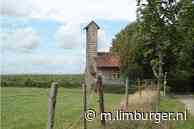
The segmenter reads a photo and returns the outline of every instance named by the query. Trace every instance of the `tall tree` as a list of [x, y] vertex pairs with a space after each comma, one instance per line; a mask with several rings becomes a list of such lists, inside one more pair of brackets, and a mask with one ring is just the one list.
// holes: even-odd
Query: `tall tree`
[[173, 34], [171, 32], [172, 30], [176, 30], [175, 27], [177, 20], [176, 15], [177, 17], [177, 5], [176, 0], [138, 0], [138, 5], [139, 7], [137, 11], [137, 19], [140, 26], [140, 32], [143, 36], [145, 52], [144, 55], [146, 59], [147, 57], [149, 62], [152, 67], [152, 70], [155, 76], [159, 81], [162, 79], [164, 70], [165, 61], [165, 57], [166, 57], [168, 53], [167, 52], [169, 48], [173, 48], [174, 45], [171, 38], [170, 39], [169, 34]]
[[140, 44], [138, 42], [140, 41], [139, 38], [137, 31], [137, 27], [138, 27], [136, 22], [132, 23], [131, 23], [118, 33], [115, 37], [112, 42], [113, 42], [113, 46], [111, 51], [114, 53], [116, 53], [120, 56], [121, 64], [121, 70], [124, 76], [130, 76], [130, 78], [136, 78], [137, 76], [141, 76], [142, 73], [141, 60], [140, 60], [142, 52], [140, 52], [141, 50]]
[[179, 35], [177, 35], [179, 38], [178, 43], [178, 47], [177, 45], [178, 51], [176, 56], [177, 58], [177, 62], [175, 70], [175, 75], [177, 79], [190, 79], [192, 78], [194, 74], [194, 70], [193, 66], [194, 60], [193, 56], [194, 48], [194, 8], [194, 1], [193, 4], [191, 0], [180, 0], [178, 4], [179, 11], [178, 14], [177, 19], [178, 17], [178, 22], [176, 26], [177, 29], [179, 33]]
[[[160, 81], [163, 76], [163, 73], [168, 72], [168, 79], [171, 79], [170, 85], [178, 85], [180, 80], [185, 80], [186, 83], [191, 81], [194, 76], [194, 70], [193, 66], [194, 60], [193, 56], [194, 48], [194, 1], [188, 0], [179, 0], [178, 2], [175, 0], [138, 0], [137, 18], [137, 22], [131, 23], [118, 33], [113, 40], [113, 44], [112, 51], [120, 56], [122, 65], [121, 69], [123, 74], [133, 76], [136, 74], [139, 78], [142, 73], [144, 78], [149, 77], [149, 78], [154, 76]], [[192, 85], [191, 83], [188, 85]]]

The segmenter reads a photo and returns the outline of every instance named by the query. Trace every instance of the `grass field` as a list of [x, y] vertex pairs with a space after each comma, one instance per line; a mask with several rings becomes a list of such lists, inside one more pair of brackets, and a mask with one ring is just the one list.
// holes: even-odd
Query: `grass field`
[[[45, 129], [47, 124], [48, 92], [49, 89], [43, 88], [18, 88], [9, 87], [5, 88], [2, 88], [1, 91], [2, 112], [1, 116], [2, 129]], [[55, 124], [55, 129], [60, 129], [67, 128], [73, 122], [77, 121], [80, 117], [80, 115], [82, 107], [82, 93], [81, 89], [77, 89], [59, 88], [58, 96], [57, 99]], [[122, 97], [122, 95], [114, 94], [105, 94], [105, 98], [106, 108], [116, 106], [120, 101]], [[94, 96], [91, 105], [95, 107], [97, 103], [97, 99], [95, 95]]]
[[[45, 129], [47, 125], [48, 98], [49, 89], [47, 88], [13, 87], [2, 87], [1, 90], [1, 128], [4, 129]], [[69, 127], [72, 126], [72, 123], [76, 123], [77, 126], [71, 129], [79, 129], [81, 128], [80, 116], [82, 111], [82, 88], [67, 88], [59, 87], [58, 91], [55, 120], [55, 129], [70, 129]], [[170, 112], [174, 111], [175, 112], [185, 111], [184, 105], [178, 101], [174, 98], [170, 97], [161, 97], [160, 107], [161, 111]], [[119, 106], [125, 94], [105, 93], [105, 107], [106, 111], [112, 111], [112, 108]], [[193, 118], [192, 119], [185, 121], [172, 121], [168, 122], [168, 128], [163, 129], [194, 129]], [[119, 122], [111, 124], [112, 129], [116, 129], [113, 127], [119, 127], [119, 129], [124, 129], [128, 128], [128, 124], [119, 121]], [[96, 109], [98, 102], [98, 98], [96, 94], [92, 94], [94, 95], [90, 101], [90, 108]], [[89, 129], [97, 129], [101, 123], [97, 120], [89, 123]], [[139, 124], [137, 124], [134, 129], [139, 129]], [[144, 129], [149, 129], [149, 127], [145, 125]], [[132, 102], [140, 102], [135, 100]], [[91, 98], [89, 95], [88, 98]]]

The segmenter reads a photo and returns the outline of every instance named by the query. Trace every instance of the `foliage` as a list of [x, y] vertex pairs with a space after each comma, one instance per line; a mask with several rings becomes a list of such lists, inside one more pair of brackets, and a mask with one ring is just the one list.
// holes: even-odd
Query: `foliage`
[[139, 6], [138, 11], [138, 21], [140, 28], [140, 32], [143, 36], [144, 46], [144, 54], [145, 58], [148, 58], [148, 60], [151, 66], [152, 66], [152, 70], [156, 78], [161, 79], [163, 75], [164, 69], [164, 65], [167, 61], [166, 62], [166, 57], [170, 57], [167, 55], [172, 55], [172, 53], [169, 49], [173, 50], [176, 45], [176, 41], [175, 43], [173, 37], [177, 37], [174, 35], [176, 32], [172, 33], [172, 31], [175, 31], [175, 25], [177, 21], [176, 17], [177, 15], [177, 4], [175, 0], [147, 0], [146, 2], [142, 0], [139, 0], [138, 3]]
[[192, 86], [194, 74], [194, 70], [193, 66], [194, 60], [193, 56], [194, 46], [194, 20], [193, 22], [194, 16], [193, 14], [194, 10], [194, 3], [190, 0], [179, 0], [181, 1], [173, 0], [138, 0], [137, 18], [137, 22], [130, 23], [122, 30], [117, 34], [113, 40], [113, 46], [111, 50], [119, 55], [121, 59], [121, 69], [123, 74], [130, 76], [130, 74], [134, 75], [139, 78], [156, 78], [160, 80], [162, 79], [165, 72], [169, 73], [168, 74], [167, 79], [169, 80], [169, 84], [174, 86], [178, 84], [181, 80], [187, 80], [190, 87]]
[[77, 87], [81, 87], [81, 81], [83, 77], [83, 75], [1, 75], [1, 86], [4, 87], [34, 87], [45, 88], [50, 87], [51, 83], [54, 81], [58, 81], [60, 86], [61, 87], [72, 88]]
[[180, 79], [182, 78], [191, 79], [192, 79], [194, 72], [193, 64], [194, 62], [194, 58], [193, 60], [194, 54], [193, 56], [194, 48], [194, 21], [190, 19], [194, 19], [194, 4], [189, 0], [181, 0], [178, 5], [179, 10], [178, 17], [179, 21], [178, 19], [177, 29], [180, 34], [180, 38], [178, 42], [178, 50], [179, 50], [177, 54], [177, 62], [175, 72], [174, 72], [176, 77]]
[[120, 56], [121, 64], [121, 70], [124, 75], [124, 76], [128, 76], [131, 78], [135, 78], [141, 76], [143, 71], [141, 65], [143, 63], [141, 59], [142, 59], [142, 53], [140, 52], [142, 47], [141, 48], [141, 44], [136, 43], [139, 42], [140, 42], [139, 37], [140, 37], [137, 32], [137, 29], [138, 27], [136, 22], [129, 24], [126, 28], [117, 34], [113, 40], [113, 46], [111, 51], [114, 53], [118, 54]]

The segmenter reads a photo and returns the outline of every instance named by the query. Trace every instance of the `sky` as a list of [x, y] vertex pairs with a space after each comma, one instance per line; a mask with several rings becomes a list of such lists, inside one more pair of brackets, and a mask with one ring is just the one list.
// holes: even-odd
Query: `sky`
[[3, 0], [0, 4], [1, 5], [0, 16], [1, 27], [0, 28], [0, 38], [1, 58], [0, 62], [1, 66], [1, 74], [74, 74], [83, 73], [85, 69], [85, 59], [86, 35], [83, 29], [91, 20], [95, 20], [100, 27], [101, 28], [98, 33], [98, 51], [108, 51], [111, 44], [111, 42], [115, 35], [129, 23], [135, 21], [136, 17], [136, 0], [69, 0]]

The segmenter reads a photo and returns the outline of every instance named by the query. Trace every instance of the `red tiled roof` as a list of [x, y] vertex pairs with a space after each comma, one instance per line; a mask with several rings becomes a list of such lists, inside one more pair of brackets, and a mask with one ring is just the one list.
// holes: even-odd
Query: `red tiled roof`
[[114, 55], [107, 53], [109, 54], [105, 53], [107, 54], [103, 54], [101, 55], [99, 54], [96, 58], [96, 63], [97, 67], [119, 67], [120, 65], [120, 61], [118, 56]]

